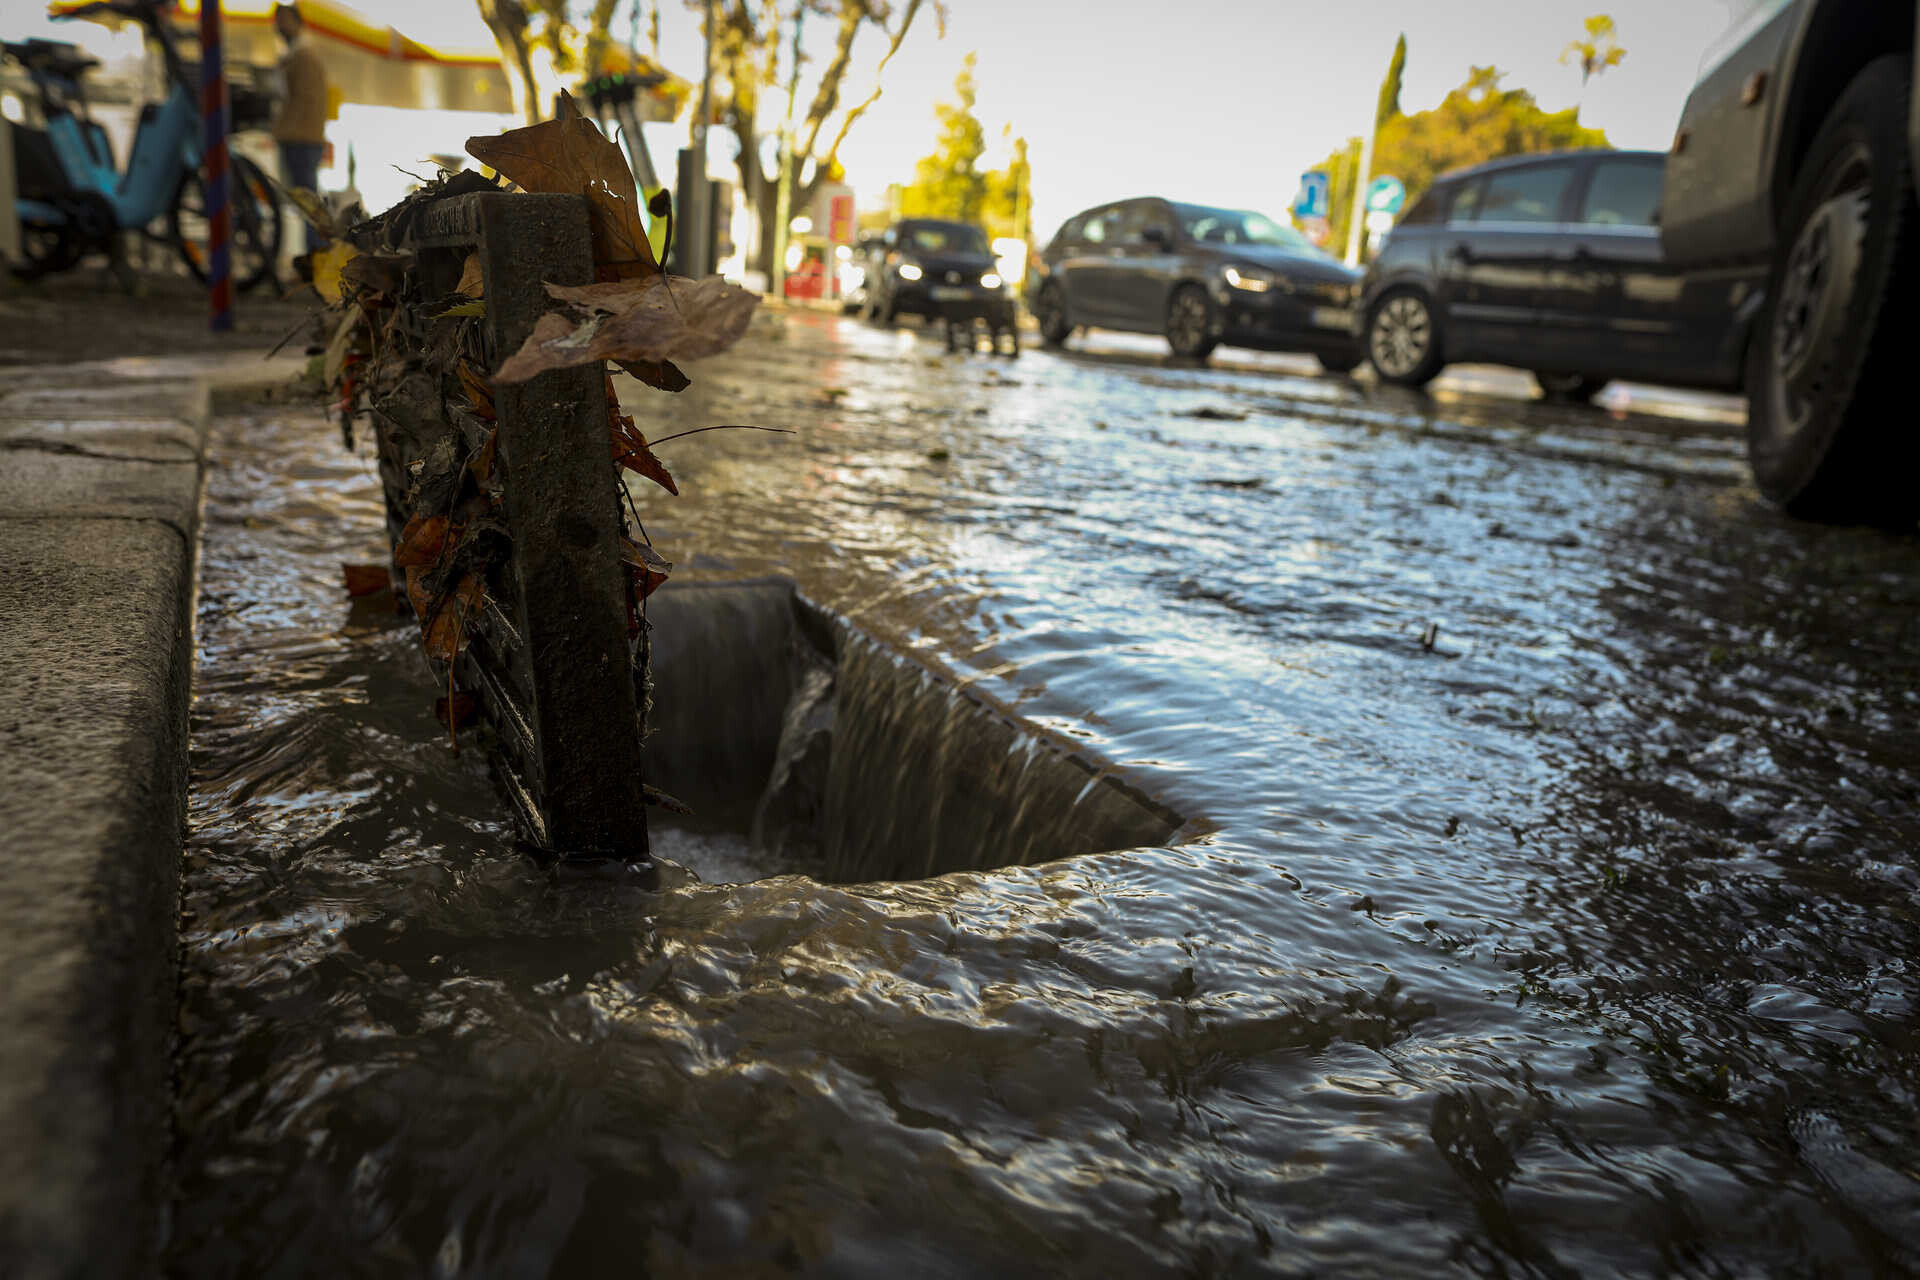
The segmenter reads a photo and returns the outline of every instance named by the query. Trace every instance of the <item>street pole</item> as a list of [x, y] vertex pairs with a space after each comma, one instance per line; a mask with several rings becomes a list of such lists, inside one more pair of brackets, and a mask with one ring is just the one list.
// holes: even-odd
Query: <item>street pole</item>
[[220, 0], [202, 0], [199, 25], [201, 52], [201, 102], [204, 132], [204, 189], [208, 229], [207, 264], [210, 326], [216, 333], [232, 330], [230, 177]]
[[697, 110], [692, 129], [693, 189], [686, 193], [680, 235], [686, 251], [680, 257], [689, 276], [699, 280], [711, 272], [710, 261], [712, 212], [709, 208], [709, 183], [707, 175], [707, 127], [711, 111], [713, 47], [715, 0], [705, 0], [703, 72]]
[[11, 124], [4, 124], [0, 129], [0, 269], [22, 265], [22, 241], [17, 213], [15, 167], [12, 148], [13, 132]]
[[773, 235], [773, 258], [771, 272], [771, 293], [774, 298], [783, 298], [786, 273], [785, 258], [791, 217], [792, 147], [792, 123], [796, 100], [801, 61], [801, 39], [804, 5], [797, 5], [794, 16], [793, 47], [793, 65], [780, 140], [778, 179]]
[[1358, 266], [1363, 224], [1366, 216], [1365, 193], [1370, 174], [1376, 124], [1370, 127], [1363, 140], [1362, 148], [1355, 176], [1350, 213], [1350, 223], [1345, 256], [1345, 263], [1351, 267]]

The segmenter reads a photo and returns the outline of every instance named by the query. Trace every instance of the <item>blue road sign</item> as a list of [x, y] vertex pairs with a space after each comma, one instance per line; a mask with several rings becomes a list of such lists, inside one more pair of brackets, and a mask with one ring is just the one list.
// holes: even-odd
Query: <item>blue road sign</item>
[[1405, 202], [1406, 190], [1401, 180], [1394, 176], [1384, 175], [1372, 179], [1366, 190], [1365, 207], [1370, 212], [1378, 212], [1392, 215], [1400, 212]]
[[1309, 171], [1301, 174], [1299, 189], [1292, 208], [1293, 213], [1302, 218], [1323, 218], [1329, 215], [1330, 175], [1323, 171]]

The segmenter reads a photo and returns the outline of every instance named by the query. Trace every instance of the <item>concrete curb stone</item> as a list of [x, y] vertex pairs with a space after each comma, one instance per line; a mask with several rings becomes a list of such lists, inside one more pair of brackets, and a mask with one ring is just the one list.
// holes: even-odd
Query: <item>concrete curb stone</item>
[[0, 1171], [0, 1273], [9, 1277], [144, 1276], [158, 1271], [178, 942], [178, 883], [186, 807], [194, 572], [208, 425], [214, 405], [290, 381], [300, 361], [263, 362], [250, 354], [173, 361], [142, 359], [8, 370], [0, 376], [0, 862]]

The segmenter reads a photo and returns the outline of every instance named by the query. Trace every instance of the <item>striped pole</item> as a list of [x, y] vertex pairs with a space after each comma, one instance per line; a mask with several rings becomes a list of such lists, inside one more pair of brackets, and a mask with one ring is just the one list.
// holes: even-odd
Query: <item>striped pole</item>
[[201, 0], [199, 28], [201, 51], [201, 101], [204, 124], [204, 189], [206, 202], [208, 281], [211, 329], [228, 332], [233, 326], [231, 272], [231, 222], [226, 90], [224, 73], [220, 0]]

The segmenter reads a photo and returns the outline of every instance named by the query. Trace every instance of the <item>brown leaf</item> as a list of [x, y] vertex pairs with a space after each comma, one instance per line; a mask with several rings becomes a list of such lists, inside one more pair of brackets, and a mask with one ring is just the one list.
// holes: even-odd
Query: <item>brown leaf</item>
[[603, 278], [616, 280], [660, 276], [639, 215], [640, 206], [631, 169], [619, 147], [606, 138], [592, 121], [584, 117], [563, 90], [560, 118], [493, 136], [469, 138], [465, 147], [470, 154], [529, 192], [587, 195], [596, 263]]
[[392, 297], [398, 294], [411, 256], [392, 254], [360, 253], [345, 261], [340, 273], [343, 282], [363, 290]]
[[388, 565], [343, 563], [342, 570], [346, 589], [350, 597], [362, 597], [389, 589], [392, 585], [391, 573]]
[[671, 474], [651, 451], [643, 434], [635, 427], [631, 417], [617, 415], [611, 424], [610, 431], [613, 459], [615, 463], [654, 481], [673, 495], [678, 496], [677, 486]]
[[462, 274], [455, 291], [470, 298], [479, 299], [484, 297], [484, 280], [480, 257], [477, 251], [468, 254], [464, 262]]
[[497, 429], [488, 435], [486, 441], [469, 462], [469, 469], [479, 487], [485, 492], [490, 484], [496, 459]]
[[520, 350], [507, 360], [495, 374], [496, 383], [519, 383], [548, 370], [608, 360], [653, 362], [708, 357], [731, 347], [744, 334], [759, 296], [715, 276], [698, 282], [675, 277], [670, 290], [665, 276], [646, 281], [571, 287], [547, 285], [553, 297], [588, 308], [593, 313], [577, 324], [554, 312], [541, 317]]
[[437, 698], [435, 702], [435, 714], [440, 723], [454, 732], [471, 724], [478, 716], [479, 705], [477, 696], [467, 691], [456, 691], [451, 696]]
[[484, 598], [484, 585], [477, 575], [468, 573], [457, 587], [442, 599], [430, 618], [423, 624], [423, 646], [429, 657], [450, 662], [455, 659], [463, 642], [469, 621], [477, 615]]
[[633, 575], [635, 590], [638, 598], [643, 600], [668, 579], [673, 565], [664, 560], [648, 545], [622, 537], [622, 559], [629, 567]]
[[394, 564], [400, 568], [427, 567], [438, 563], [450, 545], [458, 540], [459, 527], [451, 524], [446, 515], [419, 516], [415, 515], [405, 526], [394, 553]]
[[690, 380], [679, 368], [669, 361], [634, 361], [618, 361], [620, 368], [645, 384], [664, 391], [675, 393], [680, 392], [690, 385]]
[[491, 387], [479, 369], [463, 358], [456, 367], [458, 377], [476, 415], [488, 421], [495, 421], [496, 414]]

